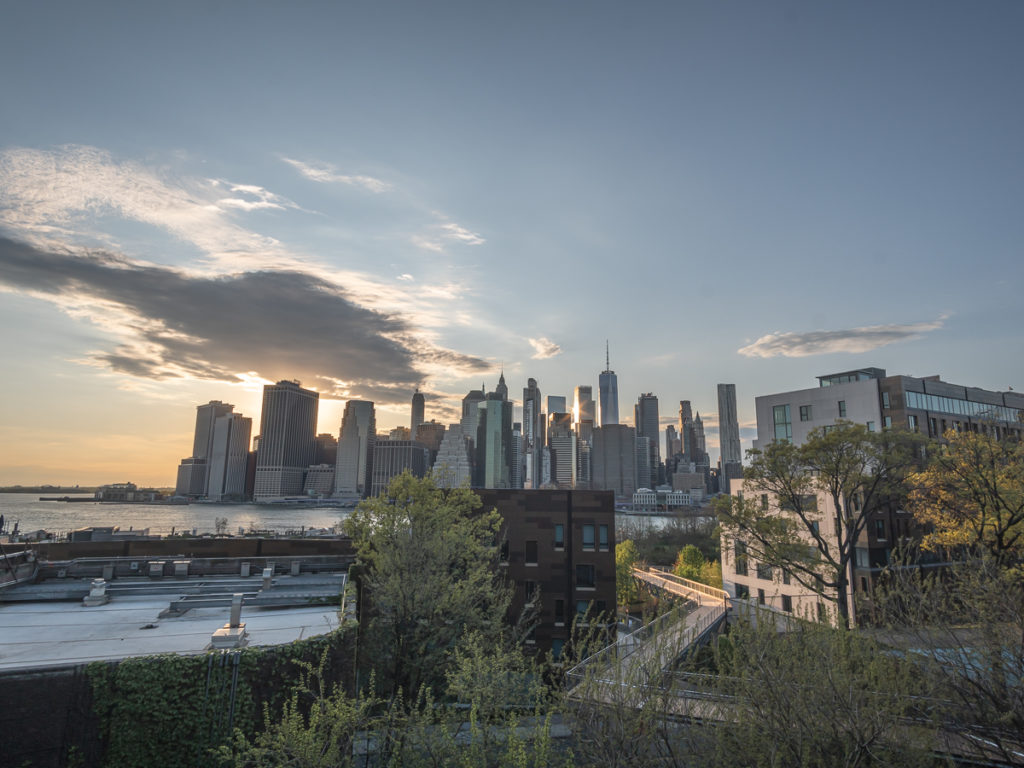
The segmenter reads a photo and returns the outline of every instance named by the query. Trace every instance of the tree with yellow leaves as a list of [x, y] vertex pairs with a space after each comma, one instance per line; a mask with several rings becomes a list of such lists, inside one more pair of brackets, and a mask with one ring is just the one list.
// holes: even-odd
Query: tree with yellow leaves
[[996, 440], [994, 435], [969, 431], [946, 433], [947, 444], [936, 451], [926, 469], [911, 476], [910, 507], [920, 521], [931, 527], [932, 531], [924, 539], [924, 546], [929, 549], [962, 548], [992, 555], [1001, 566], [1019, 562], [1024, 554], [1024, 444], [1018, 441]]

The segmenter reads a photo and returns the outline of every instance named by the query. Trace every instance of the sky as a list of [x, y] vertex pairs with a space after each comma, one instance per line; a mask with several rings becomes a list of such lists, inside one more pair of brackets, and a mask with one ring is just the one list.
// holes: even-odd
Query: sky
[[754, 434], [755, 396], [816, 385], [815, 376], [867, 366], [997, 390], [1022, 389], [1021, 287], [1024, 276], [1024, 2], [962, 2], [516, 2], [92, 2], [4, 3], [0, 46], [0, 484], [133, 482], [172, 486], [178, 461], [191, 451], [196, 404], [229, 401], [258, 425], [262, 384], [288, 378], [320, 391], [319, 430], [337, 434], [346, 398], [375, 400], [379, 430], [408, 423], [413, 390], [427, 394], [426, 418], [454, 421], [461, 396], [503, 374], [516, 400], [532, 376], [546, 397], [597, 383], [608, 341], [624, 422], [641, 392], [657, 394], [663, 423], [674, 422], [682, 398], [705, 417], [711, 459], [718, 457], [716, 383], [735, 383], [745, 448]]

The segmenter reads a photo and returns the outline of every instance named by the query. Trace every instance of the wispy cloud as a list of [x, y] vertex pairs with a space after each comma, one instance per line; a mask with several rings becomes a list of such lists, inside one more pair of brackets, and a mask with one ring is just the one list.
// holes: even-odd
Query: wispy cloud
[[446, 237], [468, 245], [481, 245], [486, 242], [483, 237], [454, 222], [450, 222], [442, 225], [441, 229]]
[[535, 351], [531, 359], [546, 359], [554, 357], [561, 353], [561, 349], [559, 345], [544, 337], [538, 338], [529, 338], [528, 341]]
[[752, 343], [739, 349], [737, 353], [749, 357], [769, 358], [778, 356], [791, 357], [801, 357], [834, 353], [864, 353], [889, 344], [916, 339], [925, 334], [942, 328], [948, 316], [944, 315], [936, 320], [906, 324], [891, 324], [859, 327], [845, 330], [815, 331], [799, 333], [787, 332], [776, 332], [761, 337]]
[[[219, 180], [174, 178], [134, 162], [114, 159], [109, 152], [93, 147], [70, 145], [47, 151], [16, 148], [0, 152], [0, 226], [39, 245], [81, 241], [98, 216], [112, 215], [158, 227], [203, 251], [208, 267], [227, 269], [301, 265], [305, 262], [290, 253], [276, 240], [250, 231], [236, 223], [236, 213], [263, 208], [296, 207], [292, 203], [256, 185], [233, 184]], [[91, 233], [103, 241], [103, 234]]]
[[336, 167], [330, 164], [313, 165], [293, 158], [281, 157], [283, 161], [298, 170], [305, 178], [320, 183], [335, 183], [362, 188], [373, 193], [380, 193], [390, 189], [391, 185], [379, 179], [368, 175], [350, 174], [341, 173]]
[[410, 274], [404, 273], [397, 276], [397, 279], [401, 281], [414, 281], [414, 277]]
[[[443, 253], [446, 242], [453, 241], [457, 244], [475, 246], [484, 244], [486, 240], [480, 235], [454, 222], [442, 220], [431, 228], [425, 233], [420, 233], [412, 236], [411, 242], [418, 247], [438, 253]], [[436, 214], [440, 219], [445, 218], [440, 214]]]

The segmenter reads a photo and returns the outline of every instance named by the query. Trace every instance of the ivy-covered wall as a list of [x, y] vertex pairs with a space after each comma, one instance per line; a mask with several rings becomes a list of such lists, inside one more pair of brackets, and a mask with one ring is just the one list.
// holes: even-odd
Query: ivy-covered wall
[[0, 678], [5, 695], [7, 715], [18, 711], [22, 728], [5, 728], [0, 751], [0, 766], [103, 766], [122, 768], [162, 766], [168, 768], [217, 765], [210, 752], [228, 740], [234, 727], [250, 734], [263, 724], [264, 705], [274, 713], [291, 693], [304, 668], [323, 666], [324, 679], [352, 691], [356, 625], [350, 622], [334, 632], [285, 645], [188, 656], [164, 655], [128, 659], [118, 662], [95, 662], [84, 667], [46, 671]]

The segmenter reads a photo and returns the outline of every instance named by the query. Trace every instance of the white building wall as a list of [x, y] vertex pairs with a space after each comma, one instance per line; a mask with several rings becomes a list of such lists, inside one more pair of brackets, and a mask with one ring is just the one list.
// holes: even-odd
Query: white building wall
[[[757, 419], [757, 438], [752, 446], [756, 449], [761, 449], [775, 440], [774, 406], [789, 405], [792, 430], [792, 441], [798, 445], [802, 444], [813, 429], [832, 424], [841, 419], [864, 425], [872, 425], [875, 430], [881, 430], [882, 418], [877, 378], [768, 395], [755, 398], [755, 407]], [[801, 420], [801, 407], [808, 407], [807, 420]], [[845, 417], [840, 414], [840, 402], [845, 403]]]

